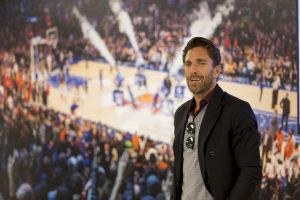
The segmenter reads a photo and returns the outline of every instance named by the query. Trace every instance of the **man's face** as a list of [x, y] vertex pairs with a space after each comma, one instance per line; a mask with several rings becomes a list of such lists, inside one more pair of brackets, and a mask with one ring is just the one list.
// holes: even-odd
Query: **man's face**
[[204, 95], [210, 90], [212, 86], [214, 86], [221, 71], [221, 66], [219, 65], [215, 67], [213, 65], [213, 61], [209, 56], [207, 50], [201, 47], [196, 47], [194, 48], [189, 50], [186, 55], [184, 65], [185, 75], [187, 83], [189, 89], [195, 96]]

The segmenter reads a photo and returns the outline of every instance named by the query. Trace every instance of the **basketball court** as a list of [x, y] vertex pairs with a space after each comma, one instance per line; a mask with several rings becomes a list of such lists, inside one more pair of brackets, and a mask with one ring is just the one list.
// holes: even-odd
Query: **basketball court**
[[[163, 80], [167, 75], [167, 73], [147, 70], [144, 73], [147, 78], [147, 87], [138, 87], [135, 83], [135, 75], [138, 69], [131, 67], [121, 66], [117, 67], [125, 79], [121, 89], [124, 94], [124, 105], [118, 106], [113, 100], [113, 92], [116, 88], [114, 81], [117, 72], [107, 64], [91, 61], [89, 61], [87, 66], [84, 60], [75, 64], [70, 67], [70, 75], [83, 78], [88, 81], [88, 88], [87, 92], [81, 87], [78, 88], [61, 85], [57, 87], [52, 86], [48, 100], [48, 106], [54, 110], [66, 113], [71, 113], [70, 108], [75, 100], [79, 106], [76, 110], [76, 114], [84, 118], [98, 122], [99, 121], [107, 125], [123, 131], [127, 131], [148, 136], [153, 139], [169, 143], [171, 143], [173, 138], [173, 114], [178, 106], [191, 97], [190, 93], [186, 87], [183, 100], [174, 98], [174, 88], [176, 81], [172, 81], [173, 89], [168, 98], [174, 103], [170, 106], [162, 101], [159, 111], [152, 107], [154, 95], [160, 90]], [[273, 112], [271, 108], [272, 92], [272, 88], [264, 88], [263, 93], [262, 100], [258, 101], [260, 91], [259, 86], [241, 84], [223, 81], [219, 81], [219, 85], [227, 92], [249, 102], [256, 113], [261, 112], [271, 116]], [[296, 127], [297, 105], [297, 93], [288, 91], [291, 104], [291, 111], [290, 118]], [[280, 119], [282, 110], [279, 105], [280, 100], [284, 97], [287, 91], [279, 90], [278, 101], [277, 107], [279, 120]], [[137, 107], [135, 108], [132, 104], [127, 86], [130, 86]], [[99, 75], [101, 69], [103, 74], [102, 85], [102, 89], [100, 86], [100, 80]], [[181, 84], [185, 84], [184, 79]], [[279, 124], [282, 121], [278, 120]]]

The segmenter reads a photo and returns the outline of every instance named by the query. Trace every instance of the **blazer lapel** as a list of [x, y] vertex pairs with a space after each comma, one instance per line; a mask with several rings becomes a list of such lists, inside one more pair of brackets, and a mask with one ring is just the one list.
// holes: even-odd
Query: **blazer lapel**
[[200, 166], [202, 175], [205, 180], [205, 164], [204, 160], [205, 156], [204, 153], [205, 151], [204, 146], [205, 148], [205, 143], [218, 117], [222, 108], [222, 106], [221, 102], [223, 94], [223, 90], [217, 85], [216, 84], [216, 89], [209, 103], [202, 122], [200, 129], [198, 141], [199, 147], [198, 145], [198, 150]]
[[187, 108], [183, 109], [184, 110], [181, 114], [183, 120], [180, 121], [176, 132], [176, 136], [174, 142], [174, 155], [175, 155], [179, 156], [177, 157], [178, 161], [176, 162], [177, 164], [177, 166], [175, 166], [176, 174], [177, 174], [177, 178], [181, 178], [178, 180], [176, 180], [178, 184], [178, 182], [182, 177], [182, 173], [183, 155], [184, 135], [185, 131], [185, 127], [188, 119], [189, 114], [189, 110], [191, 100], [187, 105]]

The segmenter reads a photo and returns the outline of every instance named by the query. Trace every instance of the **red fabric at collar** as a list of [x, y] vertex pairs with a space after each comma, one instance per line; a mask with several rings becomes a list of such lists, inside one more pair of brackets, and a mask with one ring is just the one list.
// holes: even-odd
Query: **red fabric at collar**
[[194, 97], [192, 100], [192, 102], [190, 108], [190, 112], [194, 113], [193, 114], [193, 119], [197, 116], [204, 107], [208, 104], [211, 99], [211, 98], [213, 95], [216, 88], [216, 85], [200, 102], [200, 109], [195, 112], [196, 102]]

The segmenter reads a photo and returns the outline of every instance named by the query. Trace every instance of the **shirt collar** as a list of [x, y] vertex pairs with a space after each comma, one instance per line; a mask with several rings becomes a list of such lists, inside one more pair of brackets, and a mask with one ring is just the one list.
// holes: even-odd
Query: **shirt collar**
[[190, 112], [193, 113], [194, 117], [209, 103], [213, 95], [215, 90], [216, 90], [216, 85], [200, 102], [200, 108], [195, 114], [194, 112], [196, 105], [196, 101], [194, 97], [193, 96], [192, 101], [190, 105]]

